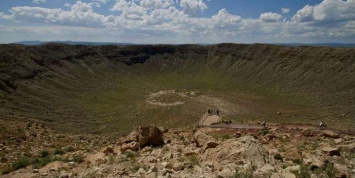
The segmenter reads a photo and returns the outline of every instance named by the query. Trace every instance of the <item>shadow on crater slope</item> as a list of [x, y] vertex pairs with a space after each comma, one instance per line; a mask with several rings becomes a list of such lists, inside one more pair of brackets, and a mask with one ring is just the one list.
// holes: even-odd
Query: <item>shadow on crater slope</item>
[[[248, 45], [226, 44], [210, 46], [188, 45], [165, 45], [117, 46], [113, 45], [101, 46], [73, 46], [57, 44], [49, 44], [40, 46], [0, 45], [0, 119], [22, 119], [40, 122], [60, 131], [95, 133], [125, 133], [138, 125], [157, 123], [171, 127], [195, 124], [208, 108], [222, 108], [225, 112], [223, 117], [239, 122], [246, 122], [256, 120], [266, 120], [274, 122], [301, 122], [316, 123], [320, 120], [324, 120], [334, 127], [351, 129], [355, 127], [354, 119], [355, 103], [355, 49], [322, 47], [292, 47], [258, 44]], [[173, 90], [177, 93], [195, 93], [191, 98], [185, 98], [178, 95], [167, 95], [157, 100], [178, 101], [184, 104], [163, 106], [150, 104], [146, 99], [154, 92]]]

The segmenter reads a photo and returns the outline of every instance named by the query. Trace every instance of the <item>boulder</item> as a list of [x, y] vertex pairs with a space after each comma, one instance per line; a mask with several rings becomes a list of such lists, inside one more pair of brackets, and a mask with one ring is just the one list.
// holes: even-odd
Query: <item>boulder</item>
[[155, 126], [146, 126], [142, 127], [138, 127], [135, 131], [131, 133], [121, 141], [117, 143], [123, 146], [122, 147], [121, 150], [125, 150], [129, 149], [133, 150], [137, 150], [136, 147], [141, 148], [151, 145], [154, 146], [159, 146], [164, 144], [163, 135], [162, 131]]
[[144, 127], [138, 127], [136, 131], [137, 135], [136, 136], [136, 140], [139, 144], [141, 148], [148, 145], [157, 146], [163, 145], [164, 144], [163, 135], [162, 131], [157, 128], [158, 127], [152, 126], [146, 126]]
[[308, 137], [313, 137], [317, 135], [319, 133], [317, 131], [311, 130], [303, 130], [302, 133], [303, 136]]
[[322, 151], [328, 156], [340, 156], [340, 152], [339, 148], [333, 147], [326, 147], [322, 148]]
[[325, 137], [328, 138], [334, 138], [335, 139], [340, 137], [341, 136], [337, 133], [332, 131], [326, 130], [324, 131], [322, 131], [320, 135]]
[[355, 143], [353, 143], [346, 145], [341, 145], [337, 147], [339, 147], [341, 151], [348, 152], [355, 152]]
[[205, 149], [205, 150], [211, 148], [216, 148], [218, 144], [219, 143], [212, 141], [208, 141], [210, 142], [207, 142]]
[[175, 162], [172, 167], [173, 167], [173, 170], [176, 171], [180, 171], [185, 169], [185, 164], [181, 162]]
[[113, 147], [110, 146], [106, 147], [103, 151], [103, 153], [106, 155], [115, 153], [114, 152], [114, 151]]
[[235, 172], [228, 168], [224, 168], [223, 170], [218, 173], [218, 178], [233, 178], [235, 176]]
[[339, 178], [345, 177], [343, 178], [350, 177], [350, 171], [346, 165], [339, 164], [335, 163], [334, 166], [334, 167], [337, 171], [336, 172], [336, 177], [341, 177]]
[[[211, 162], [216, 165], [225, 165], [229, 163], [238, 163], [239, 161], [243, 161], [243, 163], [254, 163], [257, 167], [261, 167], [265, 164], [269, 162], [267, 150], [263, 146], [261, 142], [257, 140], [250, 136], [243, 136], [239, 140], [229, 139], [220, 143], [216, 148], [212, 149], [207, 149], [201, 156], [200, 162]], [[217, 170], [219, 166], [216, 167]]]
[[269, 164], [265, 164], [264, 166], [259, 169], [259, 171], [263, 173], [267, 173], [275, 171], [275, 168]]
[[[195, 132], [193, 140], [197, 147], [207, 147], [208, 142], [209, 143], [211, 144], [213, 143], [211, 142], [216, 142], [216, 141], [213, 137], [206, 134], [200, 131], [196, 131], [198, 132]], [[210, 145], [212, 146], [214, 145]]]
[[342, 138], [337, 138], [339, 139], [334, 139], [334, 143], [337, 144], [341, 143], [343, 141]]
[[302, 157], [301, 155], [296, 148], [291, 148], [287, 150], [284, 156], [285, 158], [285, 160], [287, 160], [291, 161], [295, 163], [300, 163], [302, 161]]
[[134, 141], [132, 142], [123, 144], [121, 147], [121, 150], [119, 151], [124, 152], [128, 150], [136, 151], [139, 150], [140, 146], [138, 143], [139, 142]]

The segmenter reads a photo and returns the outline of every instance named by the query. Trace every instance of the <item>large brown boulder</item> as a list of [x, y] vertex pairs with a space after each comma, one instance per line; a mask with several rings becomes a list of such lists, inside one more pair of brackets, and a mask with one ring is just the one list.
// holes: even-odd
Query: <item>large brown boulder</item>
[[136, 140], [139, 144], [141, 148], [148, 145], [157, 146], [162, 145], [164, 144], [163, 135], [162, 131], [155, 126], [145, 126], [143, 127], [138, 127], [136, 130]]
[[291, 148], [287, 150], [284, 156], [286, 160], [291, 161], [295, 163], [300, 163], [302, 161], [302, 157], [301, 155], [296, 148]]
[[123, 139], [122, 140], [117, 142], [117, 144], [121, 146], [121, 151], [131, 150], [135, 151], [146, 146], [159, 146], [164, 144], [163, 135], [162, 131], [155, 126], [142, 126], [144, 127], [139, 127], [134, 131], [132, 132]]

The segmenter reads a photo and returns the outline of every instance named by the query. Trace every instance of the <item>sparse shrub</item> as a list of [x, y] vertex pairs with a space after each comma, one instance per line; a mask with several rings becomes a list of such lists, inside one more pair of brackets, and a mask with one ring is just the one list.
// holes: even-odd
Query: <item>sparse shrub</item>
[[132, 151], [127, 151], [123, 154], [125, 154], [127, 158], [134, 159], [139, 156], [139, 153]]
[[285, 138], [281, 137], [279, 138], [280, 142], [285, 143], [286, 142], [290, 142], [290, 139], [289, 138]]
[[223, 141], [224, 140], [227, 140], [232, 138], [232, 136], [228, 134], [226, 134], [222, 136]]
[[182, 156], [177, 159], [179, 162], [183, 162], [187, 159], [186, 158]]
[[60, 148], [56, 148], [54, 151], [55, 156], [56, 155], [60, 155], [64, 154], [64, 150]]
[[269, 133], [269, 130], [265, 129], [260, 132], [262, 133], [260, 134], [265, 135]]
[[69, 146], [65, 148], [64, 151], [65, 152], [73, 152], [75, 149], [71, 146]]
[[321, 168], [316, 170], [315, 173], [317, 175], [325, 174], [330, 178], [337, 177], [335, 176], [337, 172], [332, 163], [327, 163]]
[[114, 164], [115, 162], [115, 156], [112, 154], [109, 155], [109, 159], [108, 163], [110, 164]]
[[299, 144], [301, 145], [297, 145], [297, 150], [300, 151], [304, 151], [306, 149], [304, 144]]
[[22, 157], [21, 159], [17, 161], [12, 164], [11, 169], [12, 171], [27, 167], [28, 166], [32, 163], [31, 162], [29, 158], [27, 157]]
[[313, 143], [312, 141], [311, 148], [312, 150], [316, 150], [319, 146], [319, 145], [318, 141], [314, 141]]
[[192, 165], [198, 165], [199, 167], [200, 163], [199, 160], [197, 156], [198, 155], [190, 155], [185, 157], [189, 160]]
[[235, 176], [233, 177], [238, 178], [254, 178], [253, 172], [257, 169], [256, 168], [255, 166], [252, 166], [250, 167], [246, 170], [241, 170], [237, 168], [236, 171]]
[[302, 162], [300, 163], [300, 167], [299, 171], [292, 171], [294, 172], [291, 172], [295, 174], [297, 178], [311, 178], [311, 171], [309, 167], [307, 166]]
[[131, 171], [135, 173], [136, 172], [143, 166], [138, 163], [134, 163], [133, 165], [132, 163]]
[[52, 158], [48, 156], [43, 158], [42, 158], [38, 161], [40, 161], [39, 165], [40, 163], [40, 167], [42, 167], [46, 165], [51, 162], [52, 162]]
[[12, 171], [13, 171], [11, 167], [7, 166], [9, 167], [4, 167], [4, 168], [0, 170], [0, 175], [3, 175], [8, 174]]
[[84, 160], [84, 155], [82, 154], [77, 154], [73, 156], [73, 160], [78, 163], [82, 163]]
[[46, 150], [42, 150], [40, 153], [40, 157], [43, 158], [49, 156], [49, 152]]
[[32, 157], [33, 155], [31, 153], [27, 152], [26, 151], [23, 155], [23, 156], [28, 157]]

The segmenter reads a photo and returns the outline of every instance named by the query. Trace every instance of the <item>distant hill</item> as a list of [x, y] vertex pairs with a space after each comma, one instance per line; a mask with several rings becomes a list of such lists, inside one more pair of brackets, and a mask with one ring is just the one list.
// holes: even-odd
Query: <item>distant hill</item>
[[15, 42], [12, 44], [19, 44], [32, 46], [41, 45], [49, 43], [57, 43], [71, 45], [132, 45], [132, 43], [128, 43], [110, 42], [91, 42], [73, 41], [21, 41], [19, 42]]
[[342, 47], [351, 48], [355, 47], [355, 43], [272, 43], [277, 45], [292, 46], [296, 47], [299, 46], [318, 46], [335, 47]]

